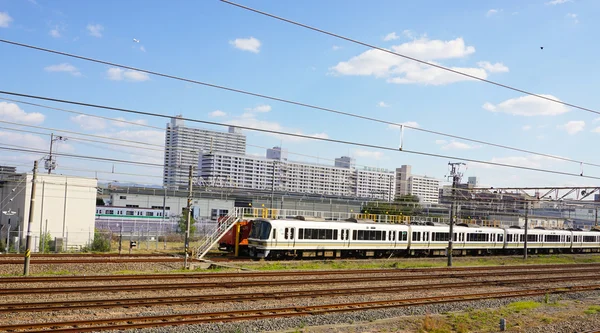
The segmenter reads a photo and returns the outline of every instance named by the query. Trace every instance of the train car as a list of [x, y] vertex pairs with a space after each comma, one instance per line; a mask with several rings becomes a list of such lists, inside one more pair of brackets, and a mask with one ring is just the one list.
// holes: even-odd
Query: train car
[[303, 258], [326, 257], [381, 257], [398, 252], [405, 252], [408, 246], [408, 237], [409, 227], [405, 225], [379, 224], [372, 222], [351, 219], [344, 221], [300, 221], [296, 218], [270, 220], [266, 219], [258, 219], [253, 222], [252, 229], [248, 240], [250, 256], [258, 258], [274, 258], [299, 257]]
[[[503, 250], [504, 244], [504, 230], [497, 228], [480, 227], [471, 225], [457, 225], [453, 231], [453, 254], [457, 255], [476, 254], [486, 254], [496, 252]], [[413, 255], [417, 254], [434, 255], [445, 255], [447, 250], [449, 238], [449, 225], [419, 226], [414, 226], [410, 225], [410, 235], [409, 254]]]
[[[570, 251], [572, 240], [572, 232], [567, 230], [548, 230], [537, 228], [527, 230], [527, 246], [530, 251], [534, 253], [558, 253]], [[525, 229], [511, 227], [511, 228], [506, 229], [506, 237], [505, 248], [506, 252], [510, 254], [520, 253], [524, 250], [525, 234]]]
[[577, 253], [590, 252], [600, 252], [600, 231], [596, 230], [590, 231], [572, 231], [573, 235], [572, 250]]
[[228, 231], [219, 241], [219, 250], [228, 252], [232, 252], [235, 250], [236, 242], [237, 242], [240, 255], [241, 254], [247, 254], [248, 248], [248, 239], [253, 221], [246, 220], [238, 222], [240, 226], [239, 233], [236, 240], [236, 235], [237, 231], [235, 226]]

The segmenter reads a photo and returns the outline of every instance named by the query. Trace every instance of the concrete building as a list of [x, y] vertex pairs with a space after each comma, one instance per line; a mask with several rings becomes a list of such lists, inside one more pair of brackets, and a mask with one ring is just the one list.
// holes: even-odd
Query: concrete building
[[288, 157], [288, 153], [287, 149], [283, 149], [279, 147], [272, 147], [274, 148], [267, 149], [267, 159], [279, 160], [283, 161], [287, 161]]
[[[228, 187], [285, 192], [370, 198], [389, 200], [393, 199], [393, 185], [395, 181], [395, 176], [393, 172], [366, 170], [289, 161], [281, 159], [273, 159], [225, 153], [202, 154], [198, 165], [200, 180], [205, 186]], [[272, 152], [266, 156], [274, 156]]]
[[[33, 238], [32, 251], [38, 251], [39, 238], [45, 232], [49, 233], [52, 239], [57, 241], [57, 244], [62, 244], [63, 249], [78, 248], [89, 244], [93, 240], [97, 184], [97, 180], [95, 179], [40, 173], [37, 177], [32, 230]], [[27, 231], [32, 183], [32, 174], [15, 174], [4, 178], [0, 182], [0, 195], [3, 213], [0, 217], [0, 235], [5, 242], [10, 228], [10, 235], [9, 239], [11, 246], [24, 245]]]
[[[228, 133], [188, 127], [186, 127], [184, 121], [181, 116], [177, 116], [168, 123], [166, 128], [165, 143], [164, 162], [163, 185], [172, 188], [187, 188], [189, 167], [191, 165], [196, 165], [200, 154], [212, 151], [219, 152], [226, 152], [236, 154], [245, 154], [246, 150], [246, 136], [240, 132], [238, 128], [230, 127]], [[196, 171], [194, 171], [194, 176], [197, 176]]]
[[469, 188], [478, 187], [479, 185], [479, 181], [478, 177], [468, 177], [468, 181], [467, 183], [469, 187]]
[[351, 157], [345, 156], [343, 156], [339, 158], [335, 158], [335, 164], [333, 164], [337, 167], [346, 168], [355, 168], [355, 159]]
[[395, 189], [397, 197], [407, 195], [413, 195], [419, 197], [421, 203], [426, 203], [435, 204], [439, 203], [440, 187], [440, 181], [434, 178], [423, 176], [412, 175], [410, 165], [402, 165], [401, 168], [396, 168], [396, 187]]

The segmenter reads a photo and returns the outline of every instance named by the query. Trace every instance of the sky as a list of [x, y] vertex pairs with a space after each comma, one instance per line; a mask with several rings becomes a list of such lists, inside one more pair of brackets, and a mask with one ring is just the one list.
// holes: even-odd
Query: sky
[[[596, 147], [600, 133], [600, 116], [478, 81], [253, 13], [215, 0], [197, 1], [84, 1], [0, 0], [0, 38], [281, 98], [407, 125], [600, 165]], [[322, 1], [238, 1], [242, 4], [462, 72], [598, 111], [598, 44], [593, 42], [599, 29], [600, 2], [575, 0], [503, 1]], [[71, 100], [222, 123], [238, 125], [394, 148], [400, 146], [400, 132], [397, 127], [298, 106], [0, 43], [0, 90]], [[48, 150], [50, 132], [69, 131], [55, 146], [58, 152], [159, 164], [163, 161], [165, 119], [1, 95], [8, 98], [89, 114], [76, 114], [0, 99], [0, 146]], [[266, 147], [281, 146], [289, 150], [289, 159], [333, 165], [333, 159], [346, 154], [356, 158], [356, 165], [393, 169], [405, 164], [412, 165], [414, 174], [446, 179], [449, 163], [465, 158], [600, 177], [600, 168], [404, 129], [403, 149], [447, 156], [442, 158], [246, 131], [249, 154], [264, 156]], [[595, 186], [596, 180], [472, 163], [463, 166], [464, 177], [477, 176], [484, 186]], [[59, 157], [56, 173], [97, 177], [101, 180], [161, 185], [162, 168]], [[1, 164], [16, 165], [24, 171], [44, 155], [2, 151]], [[187, 123], [191, 126], [219, 130], [227, 127]], [[95, 115], [129, 121], [121, 122], [87, 116]]]

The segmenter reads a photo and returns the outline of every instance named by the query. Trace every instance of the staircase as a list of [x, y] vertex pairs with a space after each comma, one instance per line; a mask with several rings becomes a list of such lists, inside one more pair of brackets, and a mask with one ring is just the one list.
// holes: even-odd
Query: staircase
[[205, 238], [201, 244], [197, 249], [198, 259], [202, 259], [202, 258], [234, 225], [238, 222], [239, 218], [238, 212], [235, 209], [233, 212], [225, 216], [223, 220], [219, 222], [217, 228], [206, 238]]

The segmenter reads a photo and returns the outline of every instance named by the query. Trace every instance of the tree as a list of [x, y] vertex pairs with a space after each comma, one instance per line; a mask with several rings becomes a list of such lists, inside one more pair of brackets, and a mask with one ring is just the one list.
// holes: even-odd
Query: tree
[[107, 231], [103, 232], [99, 230], [96, 229], [94, 233], [94, 239], [91, 245], [91, 251], [98, 252], [106, 252], [110, 251], [111, 244], [111, 240], [110, 235]]
[[362, 213], [382, 215], [395, 215], [414, 216], [422, 214], [422, 208], [419, 203], [419, 199], [417, 196], [409, 195], [405, 195], [398, 198], [392, 203], [386, 202], [371, 202], [363, 206], [361, 210]]
[[103, 199], [98, 197], [96, 199], [96, 206], [105, 206], [105, 203]]
[[39, 244], [39, 251], [44, 253], [48, 253], [51, 251], [50, 246], [51, 248], [52, 238], [50, 234], [51, 233], [46, 232], [41, 235], [41, 236]]
[[[184, 234], [186, 233], [187, 227], [187, 208], [184, 208], [183, 211], [182, 215], [180, 217], [178, 224], [178, 229], [179, 233]], [[190, 214], [190, 236], [194, 234], [196, 230], [195, 221], [195, 220], [192, 214]]]

